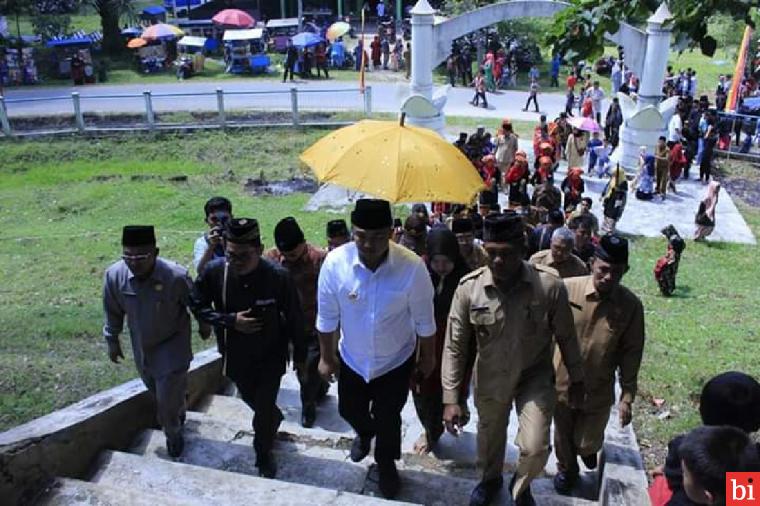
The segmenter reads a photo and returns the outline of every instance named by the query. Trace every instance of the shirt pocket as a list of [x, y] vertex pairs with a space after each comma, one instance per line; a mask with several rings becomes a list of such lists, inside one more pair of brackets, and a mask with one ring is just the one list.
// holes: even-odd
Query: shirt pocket
[[407, 292], [395, 290], [383, 290], [378, 293], [378, 297], [376, 301], [376, 321], [381, 324], [384, 323], [391, 323], [400, 317], [409, 313]]
[[481, 353], [493, 343], [498, 336], [499, 330], [499, 320], [496, 307], [486, 306], [482, 308], [471, 308], [469, 316], [470, 323], [473, 327], [479, 350]]
[[522, 326], [521, 339], [531, 339], [537, 334], [548, 331], [548, 317], [547, 308], [543, 305], [539, 303], [530, 303], [523, 307], [524, 314], [522, 320]]

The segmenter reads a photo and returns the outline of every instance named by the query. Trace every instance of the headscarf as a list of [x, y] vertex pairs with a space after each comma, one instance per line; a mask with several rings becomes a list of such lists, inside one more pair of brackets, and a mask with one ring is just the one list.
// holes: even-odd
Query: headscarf
[[646, 169], [648, 175], [652, 177], [655, 175], [655, 156], [651, 154], [644, 155], [644, 166]]
[[572, 197], [578, 197], [580, 188], [582, 182], [582, 178], [583, 170], [579, 167], [573, 167], [568, 170], [568, 179]]
[[[435, 289], [434, 304], [436, 320], [441, 321], [447, 318], [453, 297], [461, 277], [468, 273], [469, 269], [464, 259], [461, 255], [456, 235], [447, 228], [437, 228], [430, 231], [427, 237], [427, 264], [432, 283]], [[441, 255], [445, 256], [454, 263], [454, 269], [446, 277], [442, 278], [429, 267], [434, 255]]]
[[610, 177], [609, 184], [608, 182], [607, 190], [604, 195], [604, 199], [608, 199], [612, 197], [618, 186], [627, 181], [625, 171], [621, 169], [619, 165], [617, 165], [614, 173]]
[[551, 170], [553, 162], [550, 156], [541, 156], [538, 161], [539, 163], [538, 172], [541, 177], [542, 182], [548, 180], [552, 175], [552, 170]]
[[528, 163], [526, 157], [516, 157], [514, 162], [510, 168], [507, 174], [506, 179], [506, 184], [511, 184], [516, 183], [528, 175]]

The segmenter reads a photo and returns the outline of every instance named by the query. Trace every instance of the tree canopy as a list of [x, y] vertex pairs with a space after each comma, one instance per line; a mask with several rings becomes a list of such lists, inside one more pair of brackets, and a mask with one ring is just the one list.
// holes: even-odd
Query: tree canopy
[[[582, 58], [599, 55], [603, 50], [605, 34], [617, 32], [620, 22], [624, 20], [635, 25], [644, 26], [646, 19], [660, 6], [661, 0], [570, 0], [573, 5], [556, 16], [550, 32], [547, 36], [547, 42], [570, 59], [577, 57]], [[715, 15], [724, 14], [754, 26], [753, 15], [756, 15], [756, 0], [669, 0], [668, 6], [674, 18], [669, 23], [673, 31], [674, 48], [680, 51], [697, 46], [705, 56], [713, 56], [718, 45], [714, 37], [708, 34], [708, 22]]]

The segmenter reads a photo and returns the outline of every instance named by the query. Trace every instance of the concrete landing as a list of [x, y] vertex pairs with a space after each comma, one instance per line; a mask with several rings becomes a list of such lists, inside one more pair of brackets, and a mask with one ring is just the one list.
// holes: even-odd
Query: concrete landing
[[198, 500], [205, 504], [240, 505], [275, 505], [302, 506], [327, 505], [346, 506], [362, 506], [400, 504], [381, 499], [338, 491], [249, 476], [158, 459], [151, 459], [126, 453], [105, 451], [99, 462], [99, 469], [91, 481], [123, 489], [138, 490], [148, 494], [169, 492], [177, 498]]
[[[617, 226], [619, 231], [626, 234], [648, 237], [663, 237], [660, 232], [666, 225], [673, 224], [685, 239], [692, 239], [695, 231], [694, 217], [705, 194], [707, 186], [697, 181], [698, 169], [691, 171], [691, 180], [680, 180], [676, 183], [677, 193], [668, 193], [664, 201], [657, 197], [650, 201], [636, 200], [634, 192], [629, 192], [626, 206], [622, 217]], [[716, 227], [708, 241], [718, 241], [748, 244], [756, 244], [757, 240], [726, 190], [721, 188], [716, 214]], [[592, 210], [599, 220], [600, 226], [603, 220], [603, 213], [601, 195], [609, 179], [596, 177], [584, 172], [585, 195], [592, 198], [594, 202]], [[566, 175], [567, 163], [562, 160], [555, 176], [555, 183], [558, 188]], [[532, 168], [533, 150], [531, 141], [520, 139], [518, 146], [529, 154], [530, 163]], [[501, 194], [499, 200], [504, 209], [507, 204], [506, 195]], [[629, 186], [635, 176], [629, 173]]]

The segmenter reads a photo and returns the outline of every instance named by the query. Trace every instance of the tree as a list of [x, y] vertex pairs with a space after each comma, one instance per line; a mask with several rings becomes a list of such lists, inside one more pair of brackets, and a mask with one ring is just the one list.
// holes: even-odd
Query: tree
[[[620, 22], [624, 20], [635, 25], [643, 26], [648, 18], [659, 6], [662, 0], [571, 0], [572, 6], [555, 16], [553, 25], [545, 40], [570, 60], [593, 57], [602, 54], [605, 34], [617, 32]], [[715, 14], [724, 14], [753, 26], [752, 12], [757, 0], [669, 0], [668, 6], [673, 16], [670, 25], [673, 31], [674, 45], [677, 50], [682, 51], [688, 48], [697, 47], [707, 56], [714, 56], [717, 45], [715, 38], [708, 34], [708, 22]]]
[[30, 12], [31, 8], [31, 4], [30, 0], [0, 0], [0, 13], [15, 17], [16, 30], [19, 41], [19, 46], [21, 43], [20, 22], [19, 20], [20, 16], [24, 15]]
[[31, 12], [32, 24], [36, 33], [46, 39], [50, 38], [57, 35], [66, 35], [69, 31], [71, 20], [69, 14], [75, 11], [79, 6], [77, 0], [34, 0], [31, 5]]
[[121, 30], [120, 25], [120, 19], [124, 16], [134, 17], [133, 6], [131, 0], [84, 0], [88, 5], [92, 6], [99, 15], [101, 19], [102, 34], [103, 36], [102, 45], [104, 52], [111, 54], [115, 54], [123, 50], [123, 45], [120, 34]]

